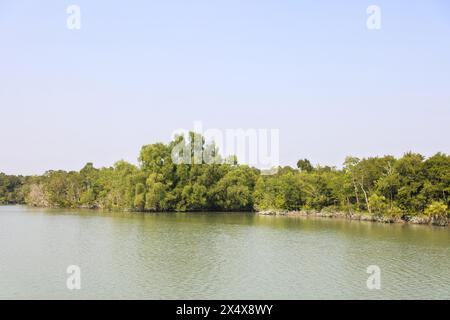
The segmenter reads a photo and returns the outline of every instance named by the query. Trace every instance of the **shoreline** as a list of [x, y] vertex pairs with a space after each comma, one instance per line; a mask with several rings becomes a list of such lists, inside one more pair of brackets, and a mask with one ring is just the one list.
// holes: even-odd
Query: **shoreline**
[[256, 214], [264, 216], [269, 216], [312, 217], [317, 218], [340, 219], [355, 221], [361, 221], [382, 223], [389, 224], [409, 224], [424, 225], [444, 227], [450, 227], [450, 218], [445, 218], [437, 219], [424, 216], [411, 216], [408, 220], [396, 217], [381, 216], [372, 215], [367, 212], [345, 212], [339, 211], [329, 212], [307, 211], [303, 210], [299, 211], [266, 210], [265, 210], [256, 211]]
[[316, 218], [339, 219], [354, 221], [374, 222], [388, 224], [406, 224], [423, 225], [443, 227], [450, 227], [450, 218], [435, 218], [422, 215], [410, 216], [405, 219], [398, 217], [392, 217], [380, 215], [374, 215], [367, 212], [351, 212], [335, 211], [325, 212], [301, 210], [292, 211], [276, 210], [230, 211], [157, 211], [116, 210], [97, 208], [82, 207], [72, 208], [39, 206], [32, 206], [25, 204], [3, 204], [2, 206], [24, 206], [32, 208], [49, 209], [58, 210], [56, 209], [71, 210], [84, 210], [96, 212], [122, 212], [147, 214], [158, 213], [174, 213], [181, 212], [185, 213], [208, 212], [233, 213], [242, 212], [252, 213], [256, 215], [267, 216], [290, 217], [311, 217]]

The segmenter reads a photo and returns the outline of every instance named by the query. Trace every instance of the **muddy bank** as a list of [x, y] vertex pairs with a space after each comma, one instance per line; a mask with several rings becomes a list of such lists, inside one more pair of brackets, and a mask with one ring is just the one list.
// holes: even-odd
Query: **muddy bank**
[[365, 212], [343, 212], [339, 211], [333, 212], [301, 211], [289, 211], [266, 210], [256, 212], [260, 215], [283, 216], [299, 216], [310, 217], [333, 218], [338, 218], [350, 220], [366, 221], [384, 223], [402, 223], [417, 224], [441, 226], [449, 226], [450, 219], [446, 218], [440, 218], [428, 217], [423, 215], [417, 216], [412, 216], [394, 217], [372, 214]]

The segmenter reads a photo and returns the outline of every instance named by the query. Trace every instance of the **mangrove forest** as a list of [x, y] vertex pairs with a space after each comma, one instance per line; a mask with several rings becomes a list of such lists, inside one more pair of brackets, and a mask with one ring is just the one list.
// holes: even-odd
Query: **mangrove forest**
[[[40, 207], [82, 208], [152, 212], [179, 211], [255, 211], [278, 212], [339, 212], [347, 214], [363, 214], [367, 216], [406, 221], [419, 218], [432, 222], [440, 221], [439, 224], [448, 224], [449, 217], [450, 167], [450, 156], [444, 153], [438, 153], [428, 158], [410, 151], [399, 158], [390, 156], [362, 158], [347, 157], [340, 168], [312, 164], [308, 159], [299, 160], [295, 169], [289, 166], [279, 167], [276, 174], [264, 175], [256, 168], [240, 164], [235, 157], [221, 158], [213, 144], [206, 144], [203, 138], [202, 150], [211, 150], [216, 160], [209, 164], [194, 162], [186, 164], [173, 162], [172, 149], [182, 141], [191, 151], [194, 132], [189, 139], [178, 137], [168, 144], [158, 143], [141, 147], [138, 166], [121, 160], [110, 167], [96, 168], [89, 162], [79, 171], [49, 171], [39, 176], [14, 176], [0, 173], [0, 204], [23, 204]], [[193, 151], [189, 156], [195, 156]]]

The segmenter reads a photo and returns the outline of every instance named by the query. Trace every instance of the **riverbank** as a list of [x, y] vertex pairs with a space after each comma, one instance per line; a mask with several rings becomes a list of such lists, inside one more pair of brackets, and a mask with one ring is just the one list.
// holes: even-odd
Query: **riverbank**
[[450, 219], [441, 217], [439, 218], [428, 217], [424, 215], [401, 217], [393, 217], [381, 215], [376, 215], [365, 212], [348, 212], [336, 211], [328, 212], [308, 211], [304, 210], [300, 211], [265, 210], [264, 210], [260, 211], [256, 213], [260, 215], [277, 216], [295, 216], [310, 217], [331, 218], [335, 218], [351, 220], [385, 223], [394, 223], [415, 224], [430, 225], [446, 227], [450, 226]]
[[[296, 211], [274, 210], [262, 210], [260, 211], [246, 211], [249, 212], [253, 212], [259, 215], [268, 216], [296, 216], [305, 217], [328, 218], [333, 218], [350, 220], [374, 222], [391, 224], [392, 223], [412, 224], [429, 225], [445, 227], [450, 227], [450, 218], [440, 217], [431, 217], [424, 215], [407, 215], [400, 217], [371, 214], [367, 212], [354, 212], [332, 211], [314, 211], [302, 210]], [[89, 207], [63, 208], [59, 207], [41, 206], [30, 206], [30, 207], [46, 209], [58, 209], [75, 210], [79, 209], [91, 211], [101, 211], [111, 212], [118, 211], [134, 213], [167, 213], [182, 212], [173, 210], [154, 212], [156, 211], [132, 210], [119, 209], [115, 210]], [[213, 211], [193, 210], [183, 211], [189, 213], [196, 212], [225, 212], [229, 213], [238, 212], [244, 212], [243, 210], [229, 211]], [[21, 204], [26, 206], [26, 204]]]

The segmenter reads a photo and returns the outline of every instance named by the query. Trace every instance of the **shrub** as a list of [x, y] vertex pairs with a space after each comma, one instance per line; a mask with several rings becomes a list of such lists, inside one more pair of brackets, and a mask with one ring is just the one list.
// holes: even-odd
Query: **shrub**
[[378, 194], [374, 194], [369, 197], [369, 205], [373, 214], [376, 215], [381, 215], [386, 212], [388, 211], [388, 204], [386, 199], [384, 196], [376, 195]]
[[425, 215], [431, 218], [436, 219], [440, 219], [444, 218], [449, 217], [448, 206], [444, 203], [440, 201], [433, 201], [425, 210]]

